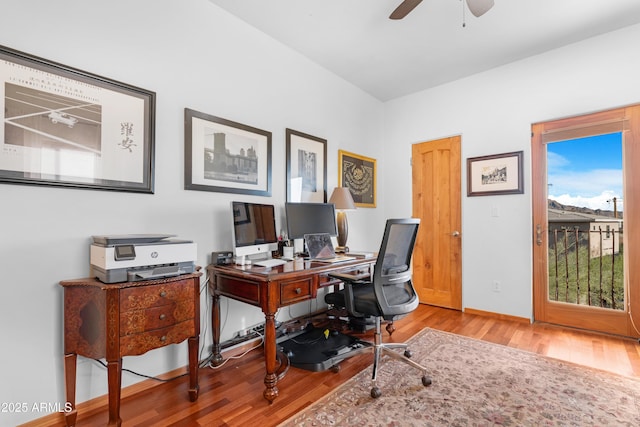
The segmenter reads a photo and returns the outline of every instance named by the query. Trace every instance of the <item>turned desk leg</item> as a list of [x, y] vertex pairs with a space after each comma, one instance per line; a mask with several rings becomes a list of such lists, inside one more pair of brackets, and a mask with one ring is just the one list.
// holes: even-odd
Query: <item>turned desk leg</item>
[[220, 298], [213, 289], [211, 289], [212, 301], [212, 317], [211, 315], [213, 341], [212, 348], [212, 357], [211, 362], [214, 366], [218, 366], [222, 364], [223, 360], [221, 353], [220, 340]]
[[108, 379], [108, 389], [109, 411], [109, 419], [108, 426], [115, 426], [120, 427], [122, 422], [119, 413], [120, 408], [121, 386], [122, 360], [123, 359], [119, 358], [112, 361], [107, 361]]
[[67, 427], [70, 427], [76, 425], [77, 411], [75, 404], [76, 384], [76, 371], [77, 353], [65, 354], [64, 362], [66, 398], [67, 403], [71, 405], [71, 411], [65, 413], [65, 422]]
[[198, 377], [198, 358], [199, 336], [188, 338], [188, 346], [189, 368], [189, 397], [191, 402], [197, 401], [199, 392]]
[[264, 382], [266, 387], [263, 393], [264, 398], [268, 400], [270, 404], [277, 398], [279, 393], [277, 385], [278, 376], [276, 372], [277, 368], [275, 320], [275, 314], [271, 313], [265, 313], [264, 348], [266, 371]]

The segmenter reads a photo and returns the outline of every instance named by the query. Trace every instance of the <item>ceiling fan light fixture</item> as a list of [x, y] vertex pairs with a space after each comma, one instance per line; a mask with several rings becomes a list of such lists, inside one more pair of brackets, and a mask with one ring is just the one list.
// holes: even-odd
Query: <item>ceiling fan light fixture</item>
[[491, 9], [494, 5], [494, 0], [466, 0], [467, 5], [472, 14], [476, 17], [480, 17]]

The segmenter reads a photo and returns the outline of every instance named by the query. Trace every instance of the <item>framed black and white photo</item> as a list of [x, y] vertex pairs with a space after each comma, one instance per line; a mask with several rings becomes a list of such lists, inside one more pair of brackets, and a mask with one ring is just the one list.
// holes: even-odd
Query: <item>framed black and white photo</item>
[[288, 202], [308, 202], [325, 203], [327, 199], [327, 167], [326, 163], [327, 151], [327, 140], [290, 129], [286, 129], [286, 189]]
[[247, 194], [265, 196], [271, 196], [271, 150], [272, 136], [270, 132], [214, 116], [192, 110], [187, 108], [185, 112], [185, 189], [218, 192]]
[[514, 152], [469, 158], [467, 160], [467, 196], [474, 196], [497, 195], [514, 194], [521, 194], [524, 192], [523, 183], [523, 151]]
[[0, 182], [60, 186], [149, 193], [153, 193], [154, 169], [155, 93], [8, 48], [0, 45], [0, 98], [4, 100], [3, 124], [0, 128]]

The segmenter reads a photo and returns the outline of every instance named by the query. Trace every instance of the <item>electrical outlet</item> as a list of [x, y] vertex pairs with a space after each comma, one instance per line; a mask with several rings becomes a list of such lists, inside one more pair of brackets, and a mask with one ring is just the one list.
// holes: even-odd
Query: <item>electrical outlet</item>
[[500, 292], [501, 290], [501, 285], [499, 281], [495, 280], [493, 282], [493, 291], [496, 292]]

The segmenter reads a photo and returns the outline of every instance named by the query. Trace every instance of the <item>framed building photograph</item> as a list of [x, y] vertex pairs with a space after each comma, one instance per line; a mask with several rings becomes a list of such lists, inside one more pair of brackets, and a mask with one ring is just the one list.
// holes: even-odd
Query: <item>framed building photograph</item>
[[326, 163], [327, 151], [327, 141], [323, 139], [290, 129], [286, 129], [286, 189], [288, 202], [310, 202], [325, 203], [327, 199], [327, 167]]
[[3, 124], [0, 128], [0, 182], [45, 185], [149, 193], [154, 192], [155, 93], [8, 48], [0, 45], [0, 98], [4, 101]]
[[338, 187], [347, 187], [350, 191], [357, 207], [376, 208], [376, 161], [375, 159], [340, 150], [338, 150], [338, 156], [339, 174]]
[[499, 195], [512, 194], [521, 194], [524, 192], [523, 183], [523, 151], [515, 152], [469, 158], [467, 160], [467, 196], [474, 196]]
[[272, 136], [270, 132], [214, 116], [192, 110], [187, 108], [185, 112], [185, 189], [192, 190], [271, 196], [271, 166]]

